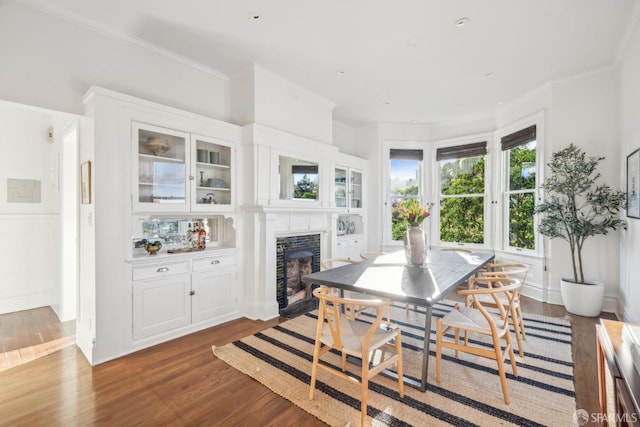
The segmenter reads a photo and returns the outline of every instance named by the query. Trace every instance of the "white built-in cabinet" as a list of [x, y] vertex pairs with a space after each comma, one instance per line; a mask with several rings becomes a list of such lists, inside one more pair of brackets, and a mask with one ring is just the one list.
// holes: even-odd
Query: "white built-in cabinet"
[[231, 144], [209, 137], [138, 122], [132, 122], [132, 130], [134, 167], [133, 200], [133, 213], [160, 212], [164, 213], [183, 212], [229, 212], [234, 209], [233, 174], [233, 150]]
[[133, 328], [133, 340], [139, 340], [199, 324], [214, 324], [227, 320], [237, 311], [236, 256], [230, 253], [199, 258], [171, 261], [169, 257], [161, 262], [138, 264], [132, 266]]
[[[333, 181], [334, 191], [334, 204], [338, 211], [338, 215], [334, 215], [334, 230], [332, 238], [333, 243], [331, 256], [335, 258], [351, 259], [357, 261], [361, 260], [360, 254], [367, 250], [366, 238], [364, 200], [364, 170], [358, 167], [335, 164], [334, 169]], [[361, 159], [353, 159], [343, 156], [346, 160], [361, 161]]]
[[363, 260], [360, 256], [361, 253], [366, 251], [365, 237], [361, 234], [340, 236], [338, 236], [333, 255], [334, 258], [350, 259], [356, 261]]
[[334, 170], [334, 199], [335, 207], [348, 212], [363, 212], [363, 173], [361, 170], [340, 166], [336, 166]]

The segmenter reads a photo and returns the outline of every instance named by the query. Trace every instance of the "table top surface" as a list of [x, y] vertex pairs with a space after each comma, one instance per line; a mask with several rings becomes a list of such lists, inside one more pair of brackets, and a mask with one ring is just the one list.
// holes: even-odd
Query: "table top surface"
[[407, 265], [403, 250], [367, 260], [305, 275], [302, 280], [307, 282], [386, 297], [401, 302], [406, 302], [423, 306], [427, 306], [438, 300], [463, 283], [485, 265], [494, 259], [494, 254], [477, 252], [471, 253], [433, 250], [428, 252], [428, 260], [425, 266], [418, 267]]

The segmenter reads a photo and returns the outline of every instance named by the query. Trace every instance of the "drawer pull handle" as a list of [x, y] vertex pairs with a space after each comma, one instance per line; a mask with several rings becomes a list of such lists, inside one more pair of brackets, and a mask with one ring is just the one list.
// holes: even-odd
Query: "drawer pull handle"
[[220, 260], [215, 260], [211, 261], [211, 264], [214, 265], [220, 264]]
[[158, 268], [157, 271], [158, 272], [160, 273], [169, 271], [169, 268], [167, 267], [160, 267], [162, 268]]

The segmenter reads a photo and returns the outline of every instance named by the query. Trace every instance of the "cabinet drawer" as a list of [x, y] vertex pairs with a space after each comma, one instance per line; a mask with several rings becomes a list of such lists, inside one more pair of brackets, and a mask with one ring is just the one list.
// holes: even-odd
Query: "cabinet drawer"
[[149, 278], [157, 278], [164, 277], [176, 274], [189, 273], [190, 270], [188, 261], [178, 263], [156, 264], [148, 266], [133, 267], [133, 281], [148, 279]]
[[205, 271], [227, 266], [235, 265], [235, 257], [231, 255], [216, 256], [198, 259], [193, 260], [193, 272], [201, 271]]

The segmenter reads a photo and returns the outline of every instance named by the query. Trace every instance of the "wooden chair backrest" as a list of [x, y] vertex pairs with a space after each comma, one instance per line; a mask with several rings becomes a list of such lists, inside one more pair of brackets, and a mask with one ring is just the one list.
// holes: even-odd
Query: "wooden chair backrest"
[[[456, 292], [466, 297], [471, 297], [473, 303], [473, 307], [479, 310], [491, 326], [492, 332], [496, 332], [495, 328], [499, 327], [495, 323], [493, 318], [486, 310], [478, 296], [483, 295], [490, 295], [494, 301], [493, 306], [497, 307], [503, 322], [500, 328], [508, 328], [509, 320], [508, 312], [509, 314], [517, 300], [517, 293], [523, 282], [506, 277], [487, 276], [485, 277], [475, 277], [469, 279], [469, 289], [461, 289]], [[505, 307], [499, 300], [499, 293], [504, 293], [509, 304]], [[479, 287], [474, 284], [481, 283], [487, 287]]]
[[342, 258], [328, 258], [321, 262], [321, 270], [328, 270], [343, 265], [356, 263], [356, 261], [350, 259]]
[[380, 326], [385, 308], [392, 304], [392, 301], [385, 298], [373, 299], [363, 299], [340, 297], [333, 293], [333, 289], [329, 287], [319, 287], [313, 291], [313, 295], [319, 300], [318, 329], [316, 336], [320, 336], [324, 321], [326, 321], [333, 340], [334, 348], [338, 349], [342, 349], [343, 345], [342, 338], [344, 333], [349, 331], [342, 331], [343, 325], [341, 318], [352, 320], [349, 314], [364, 308], [375, 308], [375, 319], [367, 329], [365, 334], [362, 337], [362, 352], [368, 350], [372, 335]]

